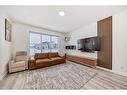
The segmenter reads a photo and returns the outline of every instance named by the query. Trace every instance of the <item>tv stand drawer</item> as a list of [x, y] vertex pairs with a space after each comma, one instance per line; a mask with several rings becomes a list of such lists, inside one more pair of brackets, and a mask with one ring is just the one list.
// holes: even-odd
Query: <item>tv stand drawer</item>
[[72, 55], [68, 55], [66, 56], [67, 60], [71, 61], [85, 65], [95, 68], [97, 64], [97, 59], [95, 58], [84, 57], [80, 56]]

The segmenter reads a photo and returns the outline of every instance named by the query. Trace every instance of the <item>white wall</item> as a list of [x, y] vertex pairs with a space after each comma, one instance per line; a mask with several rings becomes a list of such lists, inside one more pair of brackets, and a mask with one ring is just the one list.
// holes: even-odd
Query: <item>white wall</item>
[[112, 65], [113, 69], [112, 67], [113, 71], [114, 71], [125, 74], [127, 75], [127, 11], [123, 11], [125, 12], [122, 12], [113, 16], [113, 65], [112, 63], [113, 67]]
[[58, 51], [62, 54], [65, 53], [65, 41], [64, 40], [65, 34], [61, 33], [59, 33], [55, 32], [42, 29], [27, 25], [19, 23], [13, 23], [13, 32], [12, 36], [13, 40], [13, 46], [12, 44], [13, 48], [13, 55], [15, 55], [15, 52], [18, 51], [24, 50], [29, 52], [29, 33], [30, 31], [34, 32], [47, 34], [59, 36], [60, 40], [60, 46], [59, 44], [60, 50]]
[[[80, 29], [74, 31], [67, 34], [68, 37], [70, 37], [70, 41], [66, 44], [71, 45], [77, 45], [77, 40], [80, 39], [90, 37], [97, 36], [97, 24], [95, 23], [91, 23], [93, 24], [90, 24], [80, 28]], [[94, 53], [82, 52], [76, 49], [77, 50], [66, 50], [67, 54], [76, 55], [85, 56], [92, 57], [96, 58], [97, 56], [97, 52]]]
[[5, 15], [0, 14], [0, 80], [6, 75], [7, 71], [7, 65], [9, 61], [11, 58], [11, 42], [5, 41], [5, 18], [7, 18], [7, 16]]

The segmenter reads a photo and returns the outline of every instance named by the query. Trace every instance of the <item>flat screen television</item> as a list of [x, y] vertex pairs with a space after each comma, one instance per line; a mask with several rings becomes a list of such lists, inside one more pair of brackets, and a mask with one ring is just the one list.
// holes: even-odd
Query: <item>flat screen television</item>
[[78, 46], [78, 50], [81, 50], [83, 52], [90, 52], [99, 51], [100, 49], [100, 39], [97, 35], [96, 37], [93, 37], [81, 39], [77, 41]]

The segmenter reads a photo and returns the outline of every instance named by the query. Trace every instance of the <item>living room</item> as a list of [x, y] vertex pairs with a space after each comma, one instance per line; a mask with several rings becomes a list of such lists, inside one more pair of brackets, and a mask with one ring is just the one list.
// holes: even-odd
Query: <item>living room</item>
[[[127, 71], [126, 67], [127, 57], [126, 59], [127, 53], [126, 49], [127, 47], [126, 41], [127, 19], [127, 6], [0, 6], [0, 44], [0, 89], [49, 89], [127, 89]], [[92, 41], [92, 43], [84, 44], [88, 40]], [[86, 48], [82, 47], [86, 45]]]

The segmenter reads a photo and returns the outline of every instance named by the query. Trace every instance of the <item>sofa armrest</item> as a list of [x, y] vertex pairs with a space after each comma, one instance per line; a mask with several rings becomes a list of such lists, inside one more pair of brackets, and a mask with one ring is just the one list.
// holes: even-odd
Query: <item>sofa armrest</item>
[[28, 68], [28, 63], [29, 59], [28, 58], [25, 60], [25, 64], [27, 70]]
[[9, 65], [16, 63], [14, 62], [16, 61], [12, 60], [9, 62]]
[[65, 59], [65, 56], [60, 55], [58, 56]]
[[10, 74], [12, 71], [12, 65], [16, 62], [13, 60], [11, 60], [8, 65], [9, 67], [8, 66], [9, 72]]
[[29, 60], [35, 60], [34, 56], [30, 56], [32, 57], [29, 57]]
[[13, 61], [12, 59], [9, 63], [9, 68], [15, 63], [14, 59]]
[[34, 57], [30, 57], [32, 58], [29, 58], [28, 63], [28, 67], [29, 71], [30, 69], [34, 69], [36, 66], [36, 59], [35, 61]]

